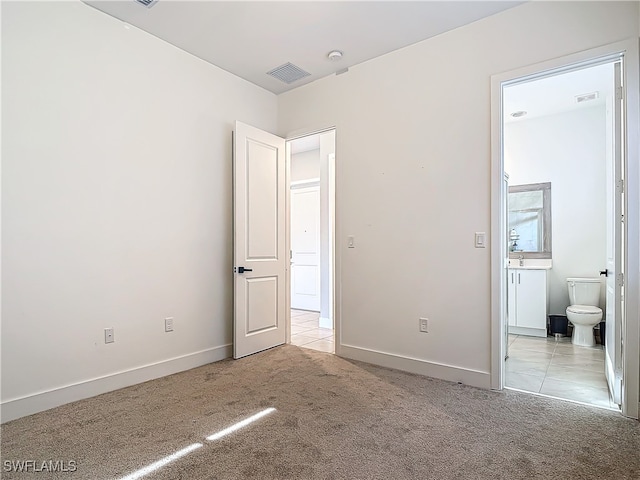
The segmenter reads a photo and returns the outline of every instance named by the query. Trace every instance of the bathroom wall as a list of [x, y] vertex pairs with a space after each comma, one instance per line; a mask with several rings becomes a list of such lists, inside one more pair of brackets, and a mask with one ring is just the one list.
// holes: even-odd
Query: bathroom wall
[[[601, 105], [548, 116], [507, 122], [504, 128], [504, 148], [505, 170], [509, 175], [510, 185], [544, 182], [551, 182], [553, 268], [548, 273], [551, 314], [563, 314], [569, 303], [566, 277], [599, 277], [599, 271], [606, 269], [606, 106]], [[603, 286], [601, 290], [601, 304], [604, 308], [605, 291]]]

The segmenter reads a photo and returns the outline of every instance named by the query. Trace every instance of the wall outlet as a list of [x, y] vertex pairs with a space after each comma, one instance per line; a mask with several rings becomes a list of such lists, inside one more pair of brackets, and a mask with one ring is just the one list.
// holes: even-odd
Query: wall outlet
[[114, 336], [114, 329], [112, 328], [105, 328], [104, 331], [105, 340], [105, 344], [113, 343], [115, 341]]
[[173, 330], [173, 321], [174, 321], [173, 317], [169, 317], [165, 318], [165, 332], [172, 332]]
[[428, 333], [428, 318], [419, 318], [419, 331], [423, 333]]

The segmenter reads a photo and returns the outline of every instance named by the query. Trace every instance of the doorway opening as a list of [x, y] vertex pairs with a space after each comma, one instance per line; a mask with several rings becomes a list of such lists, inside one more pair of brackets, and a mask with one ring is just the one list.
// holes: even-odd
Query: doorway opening
[[310, 349], [331, 353], [335, 353], [334, 302], [333, 297], [335, 262], [335, 244], [334, 240], [335, 222], [335, 129], [304, 136], [288, 141], [289, 163], [289, 187], [290, 277], [290, 323], [291, 344]]
[[[616, 364], [615, 339], [615, 316], [614, 295], [607, 297], [607, 281], [599, 275], [620, 248], [619, 235], [615, 236], [612, 210], [615, 194], [609, 186], [613, 181], [614, 153], [615, 68], [620, 63], [608, 62], [505, 86], [503, 90], [503, 126], [504, 170], [508, 176], [507, 213], [507, 229], [509, 265], [507, 283], [507, 330], [509, 334], [505, 367], [505, 386], [608, 408], [618, 409], [620, 371], [606, 374], [606, 366]], [[567, 307], [576, 303], [569, 298], [571, 287], [593, 289], [593, 300], [580, 300], [579, 304], [589, 305], [589, 331], [578, 342], [578, 327], [567, 318]], [[606, 326], [610, 327], [609, 345], [606, 345]]]
[[[617, 410], [630, 417], [638, 417], [638, 292], [634, 287], [638, 269], [637, 206], [638, 187], [637, 146], [632, 142], [638, 123], [637, 98], [637, 44], [624, 42], [492, 77], [493, 166], [492, 171], [492, 280], [494, 288], [492, 299], [492, 388], [509, 388]], [[596, 292], [587, 301], [584, 292]], [[590, 324], [584, 328], [585, 316]]]

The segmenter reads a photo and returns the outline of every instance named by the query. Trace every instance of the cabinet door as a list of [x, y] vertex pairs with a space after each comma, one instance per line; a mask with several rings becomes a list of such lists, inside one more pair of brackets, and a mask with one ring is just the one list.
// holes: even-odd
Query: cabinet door
[[516, 290], [517, 270], [513, 269], [508, 269], [507, 289], [508, 293], [507, 311], [508, 321], [508, 326], [516, 326], [517, 324], [516, 320], [517, 316], [516, 305]]
[[515, 277], [517, 292], [516, 310], [517, 312], [517, 326], [529, 328], [546, 329], [546, 271], [542, 270], [517, 270]]

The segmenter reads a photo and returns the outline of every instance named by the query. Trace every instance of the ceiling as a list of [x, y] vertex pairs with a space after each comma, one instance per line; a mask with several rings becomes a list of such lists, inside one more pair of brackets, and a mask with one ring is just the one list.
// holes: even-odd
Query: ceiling
[[[277, 94], [284, 92], [376, 57], [470, 23], [525, 2], [522, 1], [296, 1], [209, 1], [159, 0], [149, 8], [133, 0], [122, 1], [118, 0], [97, 1], [83, 0], [89, 5], [160, 38], [206, 61]], [[289, 85], [266, 73], [288, 62], [311, 74]], [[345, 53], [340, 60], [333, 61], [326, 58], [329, 52], [336, 49]]]
[[[518, 122], [533, 118], [584, 108], [605, 104], [607, 97], [612, 97], [614, 88], [613, 67], [612, 63], [572, 71], [506, 87], [504, 91], [503, 113], [505, 122]], [[597, 92], [598, 94], [596, 99], [580, 103], [576, 102], [576, 96]], [[525, 116], [515, 118], [510, 115], [519, 111], [527, 112]]]

